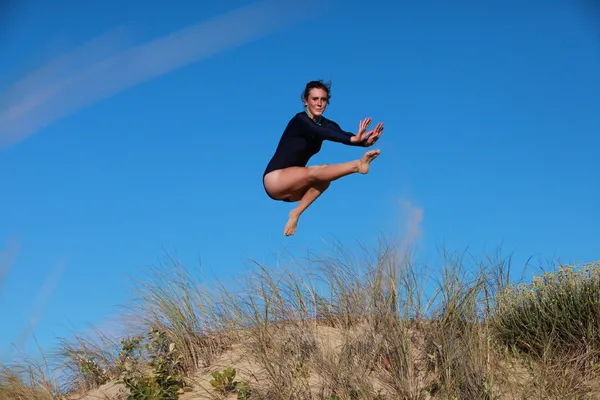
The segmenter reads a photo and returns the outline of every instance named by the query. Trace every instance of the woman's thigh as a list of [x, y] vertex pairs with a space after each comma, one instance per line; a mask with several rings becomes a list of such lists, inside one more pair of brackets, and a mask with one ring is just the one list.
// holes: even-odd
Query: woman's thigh
[[289, 199], [298, 197], [310, 187], [309, 167], [289, 167], [284, 169], [273, 171], [268, 174], [264, 177], [264, 184], [266, 189], [269, 193], [272, 196], [279, 199]]

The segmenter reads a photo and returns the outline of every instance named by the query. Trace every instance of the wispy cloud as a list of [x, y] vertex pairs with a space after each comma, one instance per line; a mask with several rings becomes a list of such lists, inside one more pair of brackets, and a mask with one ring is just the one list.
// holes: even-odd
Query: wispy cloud
[[182, 67], [264, 36], [290, 24], [313, 15], [313, 5], [323, 5], [285, 0], [265, 0], [235, 10], [208, 21], [191, 26], [131, 48], [122, 50], [126, 38], [122, 31], [112, 32], [87, 43], [77, 50], [50, 63], [15, 84], [0, 96], [0, 149], [17, 143], [38, 132], [46, 126], [79, 110], [122, 91]]

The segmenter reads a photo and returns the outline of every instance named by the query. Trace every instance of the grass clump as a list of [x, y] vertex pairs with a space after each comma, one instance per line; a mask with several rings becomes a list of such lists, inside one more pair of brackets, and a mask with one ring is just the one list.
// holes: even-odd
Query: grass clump
[[94, 329], [95, 337], [91, 335], [75, 334], [71, 340], [61, 339], [59, 343], [59, 349], [57, 353], [62, 371], [63, 378], [67, 383], [67, 391], [83, 393], [98, 387], [114, 379], [118, 378], [119, 373], [117, 363], [117, 358], [118, 340], [107, 335], [98, 329]]
[[209, 288], [196, 276], [170, 256], [163, 268], [152, 268], [149, 272], [147, 280], [134, 282], [135, 299], [128, 307], [129, 311], [127, 317], [134, 329], [155, 329], [161, 332], [172, 342], [179, 352], [181, 368], [184, 374], [191, 375], [200, 368], [209, 367], [213, 362], [231, 343], [231, 329], [226, 318], [222, 318], [219, 314], [218, 301], [219, 295], [210, 292]]
[[63, 400], [66, 393], [65, 388], [61, 386], [51, 370], [53, 369], [45, 358], [39, 362], [28, 357], [24, 357], [24, 359], [9, 365], [4, 364], [0, 364], [0, 399], [5, 400]]

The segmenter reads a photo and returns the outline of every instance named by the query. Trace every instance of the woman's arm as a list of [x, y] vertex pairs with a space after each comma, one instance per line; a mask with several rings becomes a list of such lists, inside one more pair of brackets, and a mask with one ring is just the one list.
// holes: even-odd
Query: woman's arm
[[304, 115], [300, 114], [298, 117], [298, 122], [302, 130], [310, 133], [324, 140], [327, 140], [353, 146], [360, 146], [364, 147], [366, 140], [358, 141], [353, 133], [342, 130], [336, 122], [324, 118], [325, 120], [324, 127], [319, 125], [308, 117], [305, 113]]

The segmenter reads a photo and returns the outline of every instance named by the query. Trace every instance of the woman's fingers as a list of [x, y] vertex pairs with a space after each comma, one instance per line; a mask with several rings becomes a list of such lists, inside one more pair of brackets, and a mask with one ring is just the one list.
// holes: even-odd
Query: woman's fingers
[[359, 126], [359, 130], [364, 132], [370, 123], [369, 118], [367, 118], [363, 120], [360, 120]]

